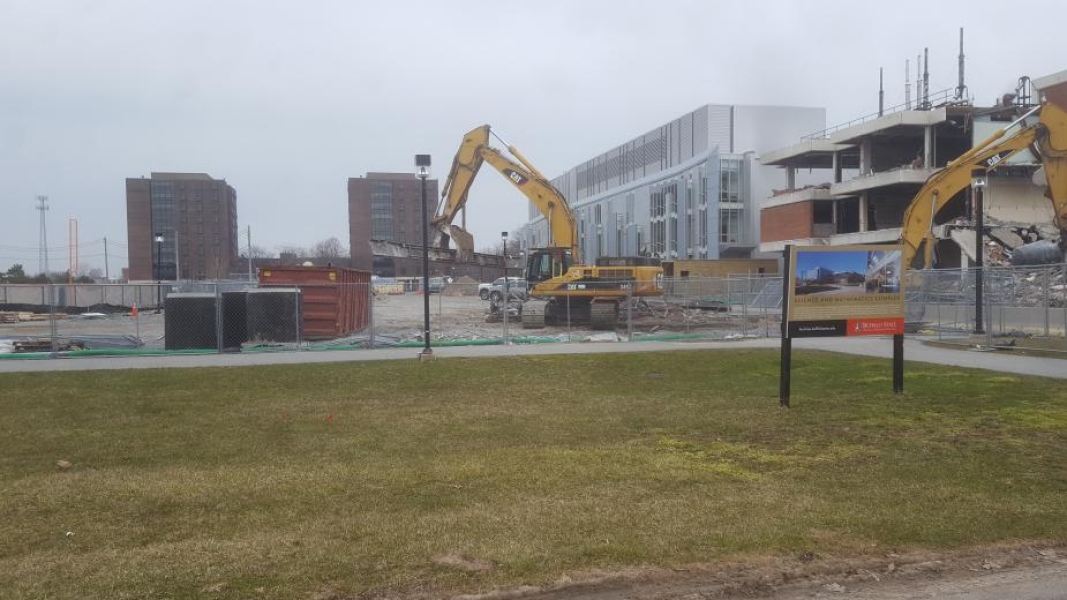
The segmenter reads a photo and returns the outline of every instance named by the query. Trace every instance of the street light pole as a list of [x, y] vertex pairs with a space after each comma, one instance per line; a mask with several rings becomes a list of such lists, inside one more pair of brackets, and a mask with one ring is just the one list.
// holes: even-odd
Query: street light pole
[[984, 333], [983, 317], [984, 259], [984, 243], [983, 239], [984, 219], [983, 195], [987, 180], [987, 172], [983, 169], [974, 169], [972, 173], [972, 185], [974, 196], [975, 228], [976, 239], [975, 244], [976, 249], [975, 264], [976, 268], [975, 281], [975, 318], [974, 333], [979, 334]]
[[502, 311], [504, 342], [507, 345], [508, 335], [508, 310], [510, 298], [508, 273], [507, 264], [507, 245], [508, 231], [501, 231], [502, 243], [502, 255], [503, 265], [504, 283], [503, 290], [504, 288]]
[[429, 241], [428, 230], [430, 218], [428, 214], [426, 186], [428, 177], [430, 173], [431, 157], [427, 154], [420, 154], [415, 156], [415, 164], [417, 168], [417, 174], [421, 182], [421, 209], [423, 260], [423, 277], [422, 288], [424, 303], [424, 326], [423, 330], [424, 346], [419, 358], [432, 357], [433, 353], [430, 344], [430, 310], [429, 287], [429, 251], [428, 247]]
[[156, 244], [156, 249], [154, 265], [155, 277], [157, 284], [157, 299], [156, 314], [160, 314], [162, 301], [161, 294], [161, 280], [162, 276], [161, 271], [161, 247], [164, 240], [163, 234], [161, 232], [157, 232], [154, 239]]

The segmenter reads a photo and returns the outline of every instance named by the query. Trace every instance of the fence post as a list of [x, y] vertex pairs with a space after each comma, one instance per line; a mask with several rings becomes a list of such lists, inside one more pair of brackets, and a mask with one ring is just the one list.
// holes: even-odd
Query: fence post
[[1051, 270], [1049, 266], [1046, 266], [1045, 271], [1044, 284], [1044, 334], [1046, 338], [1050, 336], [1050, 313], [1049, 315], [1051, 276]]
[[633, 286], [632, 282], [627, 285], [627, 295], [626, 299], [627, 305], [627, 342], [633, 342], [633, 332], [632, 309], [633, 302], [632, 298]]
[[301, 296], [300, 287], [295, 288], [295, 304], [296, 308], [295, 313], [295, 329], [296, 349], [300, 351], [301, 343], [301, 331], [302, 315]]
[[995, 270], [992, 276], [984, 278], [987, 288], [984, 296], [986, 303], [984, 314], [986, 322], [985, 326], [987, 339], [987, 347], [992, 347], [993, 343], [993, 330], [992, 332], [993, 320], [992, 310], [993, 304], [993, 296], [991, 283], [995, 283]]
[[501, 308], [502, 312], [503, 330], [503, 345], [508, 345], [508, 339], [509, 335], [508, 328], [508, 311], [510, 303], [510, 295], [509, 282], [505, 274], [502, 299], [503, 303]]
[[375, 304], [375, 296], [372, 282], [368, 283], [369, 325], [369, 348], [372, 349], [375, 347], [375, 322], [374, 318]]
[[747, 340], [747, 305], [748, 279], [745, 279], [740, 294], [741, 298], [740, 299], [742, 310], [742, 338]]
[[50, 348], [53, 358], [57, 350], [57, 333], [55, 309], [55, 285], [49, 282], [48, 287], [49, 303], [50, 339]]
[[215, 280], [215, 301], [216, 323], [216, 336], [217, 352], [222, 353], [224, 349], [223, 338], [223, 316], [221, 290], [219, 281]]
[[572, 339], [571, 324], [571, 305], [570, 298], [572, 297], [568, 294], [566, 297], [566, 309], [567, 331], [567, 343], [571, 343]]

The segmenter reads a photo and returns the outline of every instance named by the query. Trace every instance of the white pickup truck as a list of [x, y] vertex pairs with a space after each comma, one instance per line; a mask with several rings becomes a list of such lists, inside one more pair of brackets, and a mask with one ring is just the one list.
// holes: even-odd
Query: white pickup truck
[[[527, 291], [527, 282], [521, 277], [508, 277], [508, 291], [512, 298], [519, 297], [524, 297]], [[489, 289], [488, 298], [495, 301], [500, 301], [504, 295], [504, 277], [499, 277], [491, 284]]]

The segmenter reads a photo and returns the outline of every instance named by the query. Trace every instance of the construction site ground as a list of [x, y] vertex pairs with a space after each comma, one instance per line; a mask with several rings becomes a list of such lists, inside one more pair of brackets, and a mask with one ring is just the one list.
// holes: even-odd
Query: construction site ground
[[[622, 303], [616, 330], [619, 335], [628, 335], [631, 323], [636, 335], [665, 332], [680, 333], [701, 333], [713, 337], [741, 334], [762, 335], [769, 331], [776, 331], [781, 317], [774, 311], [746, 311], [736, 308], [731, 311], [686, 306], [685, 302], [661, 298], [635, 299], [628, 319], [626, 302]], [[435, 339], [452, 340], [498, 338], [505, 332], [502, 318], [487, 322], [490, 312], [490, 303], [473, 295], [445, 294], [430, 294], [431, 334]], [[401, 295], [379, 295], [375, 301], [375, 332], [411, 339], [420, 337], [423, 324], [423, 296], [409, 293]], [[541, 336], [580, 340], [604, 334], [581, 324], [548, 326], [542, 329], [523, 329], [514, 311], [508, 322], [508, 335], [513, 336]]]
[[[542, 341], [612, 341], [629, 339], [631, 329], [636, 338], [653, 334], [687, 333], [716, 338], [774, 335], [778, 331], [779, 315], [769, 312], [748, 314], [687, 307], [682, 303], [655, 298], [644, 301], [635, 301], [628, 321], [626, 303], [621, 307], [619, 320], [614, 331], [594, 331], [586, 324], [558, 325], [537, 329], [523, 329], [517, 311], [512, 310], [506, 327], [500, 315], [491, 316], [490, 303], [473, 294], [444, 294], [429, 295], [431, 340], [442, 342], [455, 342], [528, 337], [534, 337]], [[119, 310], [55, 315], [55, 332], [58, 337], [87, 336], [101, 338], [92, 342], [108, 348], [105, 336], [143, 350], [161, 350], [165, 348], [165, 314], [149, 309], [136, 313]], [[417, 293], [394, 294], [375, 297], [372, 328], [379, 346], [421, 340], [424, 323], [424, 296]], [[44, 307], [36, 307], [38, 312], [10, 313], [14, 317], [0, 324], [0, 340], [18, 338], [47, 338], [53, 329]], [[357, 333], [351, 344], [366, 344], [370, 333], [369, 329]], [[303, 345], [322, 343], [344, 345], [346, 340], [304, 340]]]

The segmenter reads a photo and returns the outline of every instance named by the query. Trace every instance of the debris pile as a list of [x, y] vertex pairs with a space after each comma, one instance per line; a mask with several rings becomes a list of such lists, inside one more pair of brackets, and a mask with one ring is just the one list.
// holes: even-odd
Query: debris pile
[[[1007, 222], [987, 217], [987, 225], [985, 229], [985, 246], [984, 261], [987, 266], [1001, 266], [1057, 263], [1062, 261], [1062, 254], [1055, 248], [1061, 234], [1056, 227], [1050, 224], [1027, 224]], [[963, 217], [946, 224], [950, 237], [958, 243], [965, 254], [973, 260], [975, 256], [974, 241], [974, 223]]]

